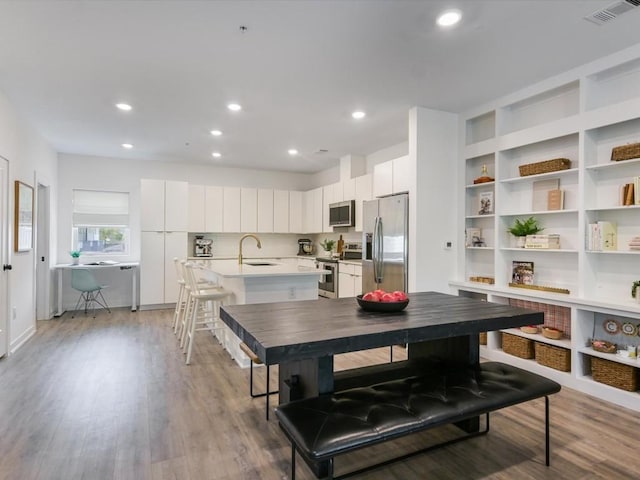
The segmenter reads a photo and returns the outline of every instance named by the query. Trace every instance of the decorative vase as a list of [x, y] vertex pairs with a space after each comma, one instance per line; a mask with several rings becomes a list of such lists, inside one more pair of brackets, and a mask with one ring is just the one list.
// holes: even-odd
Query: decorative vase
[[519, 248], [525, 248], [526, 238], [525, 236], [518, 236], [520, 237], [516, 237], [516, 246]]
[[71, 264], [74, 265], [78, 265], [79, 263], [79, 257], [72, 257], [72, 259]]

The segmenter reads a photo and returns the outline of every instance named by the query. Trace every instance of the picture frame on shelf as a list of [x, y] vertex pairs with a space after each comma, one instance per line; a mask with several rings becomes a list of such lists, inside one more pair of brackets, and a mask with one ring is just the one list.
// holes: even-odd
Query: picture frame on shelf
[[534, 262], [526, 261], [512, 261], [512, 283], [519, 285], [533, 285], [534, 275]]
[[481, 192], [479, 195], [479, 207], [478, 214], [483, 215], [494, 214], [494, 200], [493, 191], [487, 192]]

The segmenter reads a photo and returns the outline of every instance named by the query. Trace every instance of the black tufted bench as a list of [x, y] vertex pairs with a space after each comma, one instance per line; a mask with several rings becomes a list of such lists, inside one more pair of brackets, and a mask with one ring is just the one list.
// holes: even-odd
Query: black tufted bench
[[[484, 431], [472, 433], [457, 439], [409, 454], [383, 464], [489, 432], [489, 412], [545, 396], [545, 432], [546, 464], [549, 465], [549, 395], [560, 391], [560, 385], [554, 381], [506, 364], [488, 361], [474, 368], [441, 370], [405, 378], [301, 400], [279, 406], [276, 411], [281, 427], [292, 443], [291, 478], [295, 480], [295, 459], [296, 449], [310, 462], [328, 461], [328, 478], [333, 479], [333, 460], [336, 456], [362, 448], [442, 425], [460, 422], [486, 414], [486, 426]], [[349, 476], [383, 465], [377, 464], [344, 476]]]

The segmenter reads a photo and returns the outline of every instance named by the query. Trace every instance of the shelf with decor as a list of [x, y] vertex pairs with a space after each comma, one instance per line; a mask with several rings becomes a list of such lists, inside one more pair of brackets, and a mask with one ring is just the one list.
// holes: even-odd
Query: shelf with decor
[[[588, 340], [593, 337], [593, 323], [612, 316], [636, 324], [640, 332], [640, 302], [631, 296], [631, 286], [640, 280], [640, 184], [635, 183], [640, 173], [640, 59], [640, 45], [622, 53], [589, 64], [504, 97], [461, 116], [460, 163], [458, 176], [459, 194], [459, 227], [464, 230], [481, 229], [484, 245], [460, 245], [457, 277], [450, 282], [452, 290], [460, 294], [482, 296], [488, 301], [504, 303], [514, 300], [543, 303], [568, 309], [569, 337], [557, 340], [513, 330], [487, 333], [487, 345], [480, 347], [483, 357], [507, 362], [545, 374], [570, 387], [640, 411], [639, 392], [628, 392], [605, 383], [595, 359], [608, 360], [634, 370], [639, 375], [640, 361], [593, 350]], [[571, 371], [557, 373], [531, 359], [515, 358], [502, 350], [502, 333], [561, 349], [565, 359], [570, 355]], [[540, 248], [522, 248], [509, 231], [517, 219], [523, 222], [532, 216], [543, 229], [530, 238], [529, 245]], [[479, 213], [480, 193], [492, 198], [493, 210], [484, 215]], [[484, 185], [474, 183], [485, 164], [493, 181]], [[522, 268], [530, 285], [514, 282], [514, 268]], [[493, 285], [470, 280], [484, 275], [493, 277]], [[523, 281], [519, 272], [515, 280]]]

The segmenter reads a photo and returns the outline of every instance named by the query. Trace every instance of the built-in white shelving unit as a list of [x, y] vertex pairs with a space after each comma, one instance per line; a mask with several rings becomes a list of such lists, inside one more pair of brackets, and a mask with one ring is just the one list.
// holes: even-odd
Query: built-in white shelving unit
[[[632, 237], [640, 236], [640, 205], [622, 206], [621, 187], [640, 174], [640, 159], [611, 162], [611, 149], [617, 146], [640, 141], [640, 47], [635, 47], [547, 80], [461, 116], [461, 167], [458, 173], [461, 238], [468, 229], [480, 229], [484, 246], [471, 246], [459, 241], [457, 278], [449, 283], [459, 294], [501, 303], [516, 299], [570, 308], [571, 314], [571, 337], [553, 341], [540, 335], [528, 335], [516, 330], [509, 333], [568, 350], [571, 357], [571, 371], [563, 372], [502, 352], [502, 332], [489, 332], [487, 344], [481, 348], [482, 356], [511, 363], [548, 376], [567, 386], [640, 411], [640, 392], [629, 392], [593, 381], [590, 358], [599, 357], [640, 369], [640, 361], [594, 351], [590, 346], [591, 338], [610, 339], [600, 326], [608, 317], [640, 326], [640, 304], [630, 296], [632, 282], [640, 279], [640, 252], [630, 250], [628, 244]], [[507, 228], [517, 219], [524, 219], [535, 216], [546, 233], [560, 234], [560, 249], [518, 249]], [[613, 222], [617, 227], [617, 251], [590, 251], [586, 241], [588, 225], [599, 221]], [[557, 180], [564, 193], [563, 210], [541, 210], [533, 207], [534, 183], [545, 180]], [[534, 284], [569, 289], [569, 294], [510, 287], [513, 261], [534, 262]], [[570, 169], [520, 177], [520, 166], [561, 157], [571, 159]], [[494, 182], [473, 184], [485, 164]], [[492, 197], [492, 211], [480, 213], [480, 198]], [[617, 338], [617, 343], [640, 345], [639, 335]], [[495, 284], [469, 282], [469, 277], [494, 277]]]

